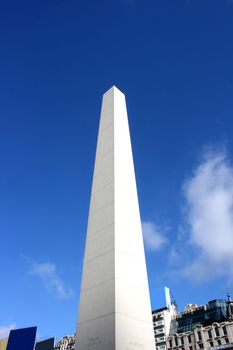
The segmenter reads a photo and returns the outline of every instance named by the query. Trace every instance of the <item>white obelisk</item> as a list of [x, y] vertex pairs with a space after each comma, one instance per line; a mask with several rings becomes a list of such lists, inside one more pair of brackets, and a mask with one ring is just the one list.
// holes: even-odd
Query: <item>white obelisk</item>
[[94, 171], [89, 214], [80, 299], [76, 341], [75, 350], [154, 350], [155, 346], [146, 266], [134, 169], [125, 99], [124, 95], [114, 86], [103, 95], [103, 99]]

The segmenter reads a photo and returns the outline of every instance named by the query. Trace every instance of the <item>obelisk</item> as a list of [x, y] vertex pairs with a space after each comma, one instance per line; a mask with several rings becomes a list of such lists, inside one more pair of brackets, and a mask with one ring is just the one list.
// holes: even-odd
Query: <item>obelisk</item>
[[155, 350], [155, 343], [152, 322], [150, 299], [143, 241], [134, 169], [125, 99], [125, 95], [114, 86], [103, 95], [103, 98], [94, 171], [90, 204], [83, 269], [79, 308], [75, 350]]

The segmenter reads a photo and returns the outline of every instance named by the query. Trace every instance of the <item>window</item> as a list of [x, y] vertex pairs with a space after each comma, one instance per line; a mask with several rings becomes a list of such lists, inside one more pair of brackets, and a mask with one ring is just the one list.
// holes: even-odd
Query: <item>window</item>
[[223, 326], [222, 328], [224, 335], [227, 335], [227, 331], [226, 326]]
[[199, 343], [199, 349], [204, 349], [203, 343]]
[[165, 337], [158, 337], [157, 340], [159, 342], [161, 342], [165, 341]]
[[211, 330], [208, 330], [208, 335], [209, 339], [212, 339], [212, 334]]
[[217, 341], [218, 345], [221, 345], [221, 340], [219, 338]]
[[172, 349], [172, 340], [170, 338], [169, 343], [169, 345]]
[[229, 340], [226, 336], [225, 341], [226, 342], [224, 343], [229, 344]]
[[181, 344], [184, 345], [184, 339], [185, 338], [181, 337]]
[[188, 335], [188, 342], [191, 343], [192, 342], [192, 338], [191, 335]]
[[210, 341], [210, 347], [213, 347], [214, 345], [213, 341]]
[[217, 337], [221, 336], [220, 335], [218, 327], [215, 327], [215, 332]]
[[193, 347], [191, 346], [189, 346], [189, 350], [193, 350]]
[[179, 338], [175, 337], [175, 345], [178, 346], [178, 339]]
[[198, 337], [198, 340], [201, 341], [202, 339], [201, 332], [199, 330], [197, 333]]

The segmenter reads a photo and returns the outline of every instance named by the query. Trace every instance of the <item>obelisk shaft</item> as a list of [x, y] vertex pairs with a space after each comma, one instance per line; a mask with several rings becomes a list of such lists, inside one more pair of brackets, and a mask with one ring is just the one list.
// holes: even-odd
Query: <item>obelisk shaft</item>
[[125, 99], [123, 94], [117, 88], [113, 87], [103, 95], [103, 99], [93, 180], [89, 214], [80, 299], [77, 333], [76, 350], [154, 350], [155, 346], [152, 323], [151, 310], [146, 267], [134, 169]]

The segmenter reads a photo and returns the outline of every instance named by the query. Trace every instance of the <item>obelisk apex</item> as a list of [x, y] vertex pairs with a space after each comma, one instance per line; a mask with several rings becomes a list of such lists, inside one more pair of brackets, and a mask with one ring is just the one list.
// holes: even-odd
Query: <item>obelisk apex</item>
[[136, 185], [128, 122], [126, 106], [124, 94], [114, 86], [103, 95], [103, 97], [91, 196], [88, 223], [80, 299], [77, 332], [75, 350], [154, 350], [155, 348], [148, 283]]

